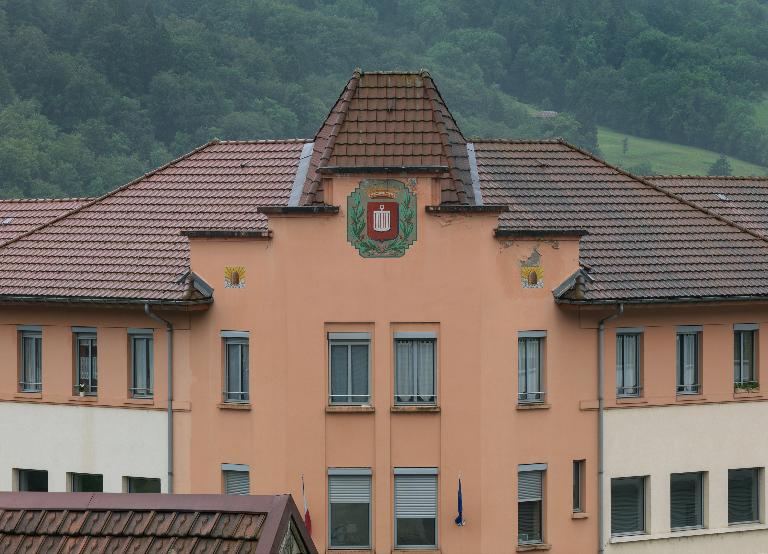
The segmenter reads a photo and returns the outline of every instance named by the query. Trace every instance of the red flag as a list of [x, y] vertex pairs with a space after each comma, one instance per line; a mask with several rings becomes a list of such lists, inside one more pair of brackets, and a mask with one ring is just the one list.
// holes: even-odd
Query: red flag
[[302, 473], [301, 478], [302, 493], [304, 506], [304, 520], [305, 526], [309, 535], [312, 536], [312, 527], [311, 518], [308, 506], [307, 498], [306, 498], [304, 482], [304, 477]]

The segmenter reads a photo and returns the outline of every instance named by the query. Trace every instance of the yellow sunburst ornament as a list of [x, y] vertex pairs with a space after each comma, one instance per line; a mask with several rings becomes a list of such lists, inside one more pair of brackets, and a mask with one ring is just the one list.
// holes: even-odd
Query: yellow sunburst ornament
[[538, 250], [534, 249], [530, 256], [526, 259], [520, 261], [521, 271], [521, 283], [523, 288], [543, 288], [544, 282], [543, 268], [541, 264], [541, 256]]
[[242, 266], [225, 266], [224, 271], [224, 278], [225, 288], [244, 288], [246, 283], [246, 269]]

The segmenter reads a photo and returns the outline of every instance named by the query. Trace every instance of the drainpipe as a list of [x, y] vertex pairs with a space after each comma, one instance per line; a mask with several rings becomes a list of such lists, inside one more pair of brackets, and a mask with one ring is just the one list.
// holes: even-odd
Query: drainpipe
[[617, 305], [615, 313], [604, 318], [598, 322], [598, 511], [597, 515], [598, 519], [598, 554], [604, 554], [604, 391], [605, 369], [604, 357], [605, 343], [605, 323], [622, 315], [624, 311], [624, 305], [621, 303]]
[[168, 380], [167, 389], [167, 493], [173, 494], [173, 413], [172, 409], [173, 393], [173, 324], [169, 321], [162, 318], [152, 311], [148, 302], [144, 307], [145, 314], [159, 323], [165, 325], [166, 329], [168, 358], [167, 361], [167, 376]]

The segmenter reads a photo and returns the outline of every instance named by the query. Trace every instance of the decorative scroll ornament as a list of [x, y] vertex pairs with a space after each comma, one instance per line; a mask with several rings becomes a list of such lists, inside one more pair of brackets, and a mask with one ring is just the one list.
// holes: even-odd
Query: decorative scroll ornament
[[363, 180], [360, 184], [348, 197], [347, 206], [348, 240], [364, 258], [388, 258], [401, 257], [416, 240], [416, 196], [410, 188], [400, 181], [388, 179], [389, 180]]

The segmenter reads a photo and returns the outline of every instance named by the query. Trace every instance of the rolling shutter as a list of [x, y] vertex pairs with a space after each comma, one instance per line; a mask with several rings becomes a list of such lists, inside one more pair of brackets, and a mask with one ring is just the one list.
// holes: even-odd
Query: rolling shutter
[[542, 471], [526, 471], [518, 473], [518, 502], [530, 502], [542, 500]]
[[225, 494], [242, 495], [246, 495], [250, 494], [249, 471], [230, 471], [226, 470], [222, 472], [224, 473]]
[[736, 470], [729, 470], [728, 481], [728, 519], [729, 523], [738, 523], [753, 522], [759, 520], [759, 496], [758, 487], [759, 479], [757, 469], [738, 469]]
[[611, 480], [611, 534], [616, 535], [644, 532], [644, 478], [619, 478]]
[[435, 518], [437, 514], [437, 479], [435, 475], [395, 475], [395, 518]]
[[370, 503], [371, 495], [371, 480], [370, 476], [362, 475], [337, 475], [333, 476], [329, 476], [329, 501], [333, 504], [366, 504]]

